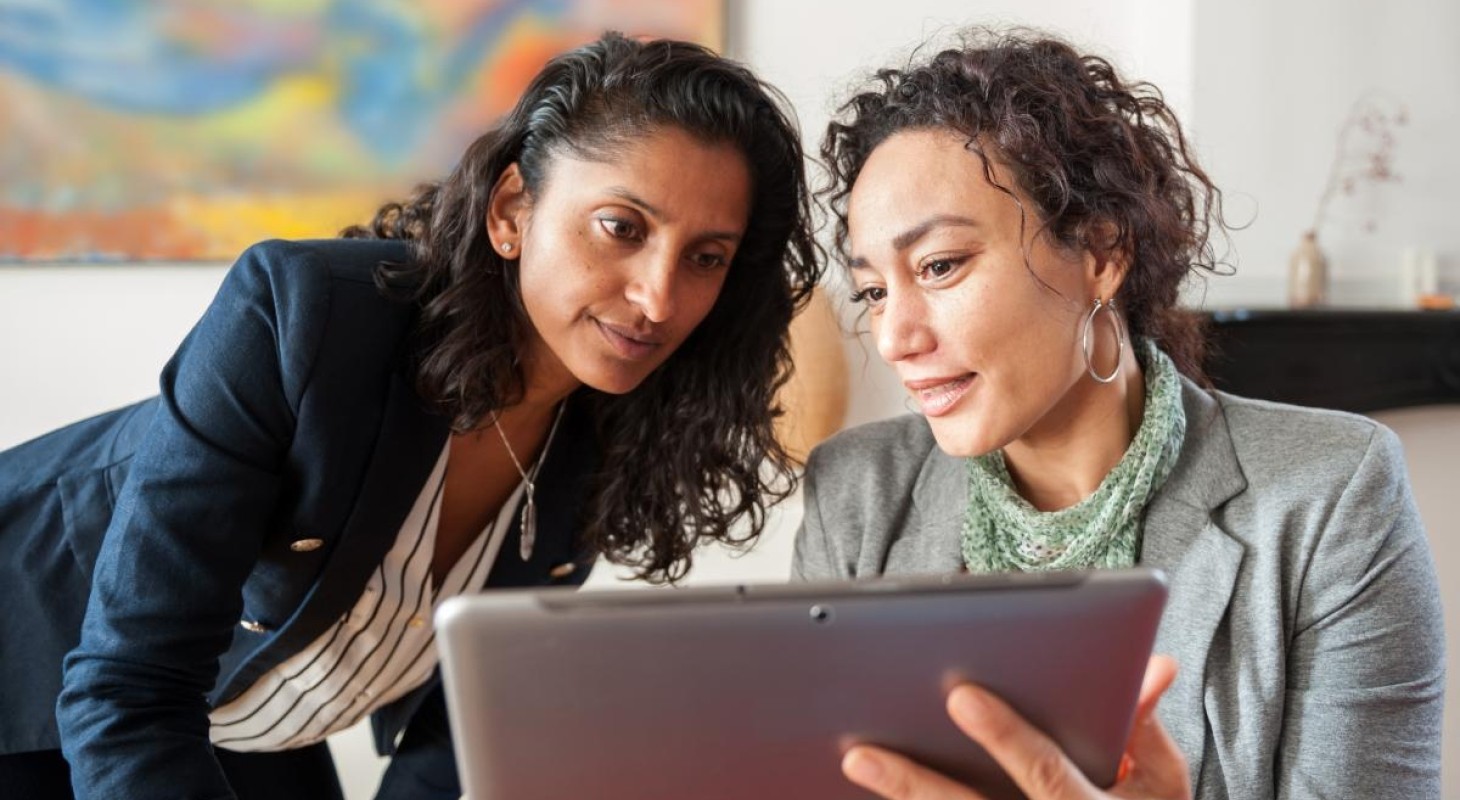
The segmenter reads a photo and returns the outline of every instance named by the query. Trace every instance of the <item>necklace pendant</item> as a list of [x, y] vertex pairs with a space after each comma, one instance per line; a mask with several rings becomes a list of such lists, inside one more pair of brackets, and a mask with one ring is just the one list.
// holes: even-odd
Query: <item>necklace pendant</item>
[[529, 491], [524, 503], [520, 519], [520, 534], [519, 553], [521, 560], [525, 562], [530, 560], [535, 542], [536, 534], [536, 514], [535, 503], [531, 491]]
[[534, 478], [542, 459], [551, 445], [558, 425], [562, 418], [566, 402], [559, 402], [552, 426], [549, 428], [543, 451], [530, 474], [517, 457], [500, 423], [500, 411], [493, 413], [492, 424], [497, 432], [505, 451], [522, 480], [525, 491], [525, 497], [519, 521], [519, 556], [524, 561], [530, 560], [536, 537], [536, 518]]

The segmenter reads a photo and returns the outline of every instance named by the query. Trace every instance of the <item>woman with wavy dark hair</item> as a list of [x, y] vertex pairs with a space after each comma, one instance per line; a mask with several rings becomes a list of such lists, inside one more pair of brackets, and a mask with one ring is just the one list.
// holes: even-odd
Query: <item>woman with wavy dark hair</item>
[[[1237, 398], [1203, 386], [1201, 330], [1177, 302], [1182, 282], [1216, 268], [1208, 233], [1222, 227], [1219, 196], [1157, 89], [1123, 79], [1110, 63], [1038, 32], [984, 32], [898, 69], [884, 69], [843, 107], [823, 142], [838, 243], [879, 350], [922, 412], [848, 431], [818, 448], [809, 459], [794, 572], [808, 579], [949, 571], [994, 572], [1151, 566], [1167, 572], [1170, 594], [1148, 673], [1118, 783], [1093, 787], [1052, 741], [988, 691], [964, 685], [948, 694], [949, 715], [1031, 798], [1150, 797], [1438, 797], [1444, 642], [1435, 574], [1395, 434], [1367, 418]], [[850, 748], [841, 765], [850, 779], [889, 798], [974, 798], [982, 795], [896, 754], [869, 745]], [[1068, 665], [1070, 680], [1095, 665]]]
[[379, 750], [393, 754], [379, 797], [458, 797], [429, 619], [447, 597], [486, 588], [581, 583], [600, 554], [655, 582], [682, 577], [697, 543], [750, 540], [794, 482], [790, 460], [772, 434], [776, 392], [789, 373], [787, 325], [820, 276], [797, 133], [774, 92], [744, 68], [693, 44], [609, 36], [551, 60], [503, 121], [471, 145], [451, 175], [333, 241], [265, 242], [246, 251], [163, 374], [161, 397], [65, 428], [0, 455], [0, 592], [4, 592], [0, 784], [24, 797], [71, 796], [91, 798], [340, 796], [324, 737], [372, 715]]

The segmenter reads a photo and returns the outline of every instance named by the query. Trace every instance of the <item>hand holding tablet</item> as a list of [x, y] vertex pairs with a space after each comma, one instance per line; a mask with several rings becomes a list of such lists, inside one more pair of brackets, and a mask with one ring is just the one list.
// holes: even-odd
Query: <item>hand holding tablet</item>
[[[994, 757], [1031, 800], [1058, 800], [1107, 797], [1183, 799], [1192, 797], [1186, 761], [1154, 714], [1157, 702], [1175, 677], [1177, 664], [1167, 656], [1153, 656], [1149, 662], [1117, 783], [1106, 792], [1092, 785], [1056, 744], [993, 695], [969, 683], [955, 688], [948, 697], [948, 714], [959, 728]], [[981, 800], [982, 794], [900, 755], [871, 745], [854, 746], [843, 758], [842, 769], [849, 779], [889, 800]]]

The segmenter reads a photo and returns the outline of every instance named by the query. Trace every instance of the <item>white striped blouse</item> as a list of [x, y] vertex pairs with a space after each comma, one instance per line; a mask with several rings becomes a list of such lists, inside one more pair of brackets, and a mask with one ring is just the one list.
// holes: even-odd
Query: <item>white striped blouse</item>
[[492, 524], [480, 533], [437, 588], [430, 573], [449, 446], [448, 441], [392, 546], [353, 608], [315, 641], [271, 670], [234, 700], [211, 711], [210, 737], [215, 746], [234, 751], [274, 751], [307, 746], [347, 727], [426, 682], [439, 662], [431, 620], [436, 607], [450, 597], [483, 588], [525, 486], [520, 483]]

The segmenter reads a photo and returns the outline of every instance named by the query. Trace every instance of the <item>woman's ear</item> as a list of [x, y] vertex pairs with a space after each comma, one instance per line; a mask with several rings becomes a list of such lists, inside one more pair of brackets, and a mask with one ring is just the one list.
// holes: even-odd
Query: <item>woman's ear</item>
[[501, 173], [494, 185], [488, 205], [486, 227], [494, 250], [506, 257], [515, 259], [519, 256], [530, 203], [525, 183], [518, 164], [514, 162]]
[[1118, 230], [1112, 223], [1104, 222], [1095, 224], [1092, 235], [1088, 237], [1085, 252], [1085, 273], [1090, 296], [1108, 300], [1117, 294], [1128, 274], [1130, 263], [1126, 243], [1121, 240]]

